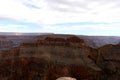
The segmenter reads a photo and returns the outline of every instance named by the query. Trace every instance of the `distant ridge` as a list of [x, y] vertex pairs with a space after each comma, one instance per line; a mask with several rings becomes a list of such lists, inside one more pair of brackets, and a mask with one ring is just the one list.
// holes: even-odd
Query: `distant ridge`
[[53, 33], [28, 33], [16, 32], [0, 32], [0, 35], [46, 35], [55, 34]]
[[33, 41], [35, 37], [37, 38], [41, 38], [45, 37], [43, 38], [48, 37], [62, 37], [62, 38], [71, 36], [75, 35], [73, 36], [77, 36], [85, 41], [85, 43], [91, 47], [96, 48], [103, 46], [107, 44], [115, 44], [113, 45], [120, 43], [120, 36], [94, 36], [82, 35], [68, 34], [63, 34], [49, 33], [48, 32], [42, 33], [29, 33], [25, 32], [27, 33], [17, 32], [0, 32], [0, 35], [1, 39], [5, 37], [7, 38], [5, 39], [12, 40], [16, 40], [12, 42], [15, 42], [20, 43], [26, 41], [32, 40], [33, 38]]

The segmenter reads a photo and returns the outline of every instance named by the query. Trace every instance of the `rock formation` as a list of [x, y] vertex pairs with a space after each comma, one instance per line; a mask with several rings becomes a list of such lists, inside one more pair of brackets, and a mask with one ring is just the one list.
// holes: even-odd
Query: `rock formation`
[[102, 80], [119, 80], [120, 78], [120, 44], [114, 45], [113, 45], [109, 44], [111, 45], [106, 45], [102, 47], [101, 46], [98, 50], [98, 56], [99, 54], [98, 58], [97, 63], [102, 70]]
[[67, 77], [61, 77], [57, 79], [55, 80], [77, 80], [75, 78]]
[[120, 70], [120, 54], [119, 56], [120, 50], [120, 45], [108, 45], [101, 47], [97, 49], [92, 48], [85, 44], [84, 40], [72, 35], [72, 36], [67, 36], [58, 35], [60, 36], [55, 35], [57, 36], [45, 36], [38, 38], [34, 41], [25, 42], [20, 45], [20, 46], [12, 48], [8, 50], [4, 50], [0, 51], [0, 80], [55, 80], [62, 77], [71, 77], [76, 79], [77, 80], [119, 80]]

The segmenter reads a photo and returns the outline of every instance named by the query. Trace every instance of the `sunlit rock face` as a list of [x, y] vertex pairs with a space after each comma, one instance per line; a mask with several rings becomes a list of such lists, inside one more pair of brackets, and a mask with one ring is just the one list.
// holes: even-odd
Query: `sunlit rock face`
[[69, 77], [61, 77], [59, 78], [55, 80], [77, 80], [75, 78]]
[[119, 60], [120, 54], [119, 56], [120, 50], [119, 52], [120, 46], [120, 45], [110, 45], [101, 47], [97, 49], [92, 48], [85, 44], [84, 40], [72, 35], [46, 35], [41, 35], [43, 36], [38, 36], [34, 38], [30, 41], [21, 43], [18, 47], [14, 47], [7, 50], [4, 50], [0, 51], [0, 80], [119, 80], [119, 68], [120, 64]]

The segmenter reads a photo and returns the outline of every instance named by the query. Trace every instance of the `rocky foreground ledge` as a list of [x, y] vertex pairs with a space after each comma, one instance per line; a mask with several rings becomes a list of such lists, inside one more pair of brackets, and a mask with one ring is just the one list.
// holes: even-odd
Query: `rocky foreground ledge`
[[[116, 45], [106, 45], [102, 47], [95, 49], [85, 44], [84, 40], [72, 35], [67, 37], [63, 36], [50, 36], [48, 35], [41, 39], [42, 38], [36, 38], [36, 40], [31, 41], [20, 44], [18, 47], [15, 47], [8, 50], [1, 50], [0, 53], [0, 80], [119, 80], [120, 78], [120, 44]], [[61, 77], [70, 77], [73, 79], [67, 79], [65, 78], [61, 79]]]

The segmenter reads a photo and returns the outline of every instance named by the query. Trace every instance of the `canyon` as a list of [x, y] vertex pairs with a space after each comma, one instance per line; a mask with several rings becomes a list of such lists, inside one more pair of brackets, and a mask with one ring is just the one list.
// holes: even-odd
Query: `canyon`
[[[1, 45], [0, 52], [0, 80], [60, 80], [57, 78], [64, 77], [72, 77], [73, 79], [80, 80], [119, 80], [120, 76], [120, 46], [119, 41], [120, 43], [120, 38], [117, 37], [115, 44], [105, 44], [96, 45], [97, 43], [92, 44], [92, 40], [90, 37], [86, 37], [73, 35], [53, 34], [44, 34], [40, 35], [22, 35], [24, 36], [18, 35], [1, 35], [0, 38]], [[98, 38], [96, 40], [94, 39], [93, 41], [99, 41]], [[112, 39], [114, 38], [109, 38]]]

